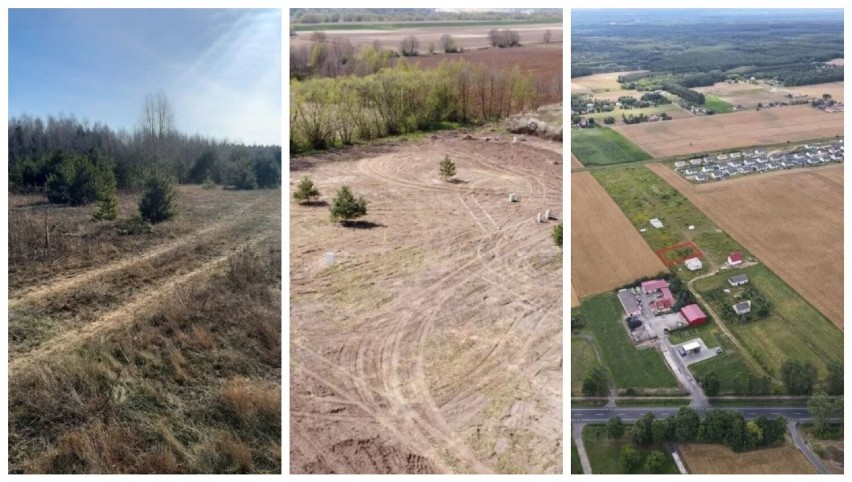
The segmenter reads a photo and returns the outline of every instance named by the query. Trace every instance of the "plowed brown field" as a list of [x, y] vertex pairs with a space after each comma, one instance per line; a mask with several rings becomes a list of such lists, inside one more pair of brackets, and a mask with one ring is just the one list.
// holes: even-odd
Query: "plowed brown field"
[[[328, 203], [342, 184], [369, 201], [365, 224], [349, 228], [330, 223], [328, 207], [291, 205], [290, 470], [295, 473], [368, 473], [493, 472], [562, 473], [562, 257], [550, 236], [556, 221], [536, 223], [536, 214], [550, 208], [561, 219], [563, 165], [558, 150], [511, 142], [510, 136], [465, 140], [457, 133], [443, 133], [422, 141], [377, 147], [360, 147], [291, 160], [291, 185], [306, 173], [312, 177]], [[456, 163], [458, 182], [443, 182], [438, 175], [438, 163], [446, 154]], [[335, 252], [334, 266], [326, 266], [325, 252]], [[520, 202], [508, 204], [508, 193], [516, 193]]]
[[613, 126], [615, 130], [629, 139], [654, 157], [663, 157], [757, 145], [774, 144], [843, 135], [843, 115], [839, 113], [827, 113], [806, 105], [801, 105], [757, 111], [745, 111], [719, 115], [706, 116], [663, 122], [650, 122], [638, 124]]
[[589, 172], [572, 173], [571, 187], [572, 211], [571, 222], [572, 272], [571, 283], [579, 299], [611, 289], [645, 275], [652, 275], [666, 270], [664, 265], [598, 182]]
[[815, 474], [816, 470], [796, 447], [789, 445], [773, 448], [763, 449], [742, 453], [736, 453], [724, 445], [716, 444], [683, 444], [678, 446], [679, 451], [690, 473], [695, 474]]
[[812, 170], [803, 169], [751, 176], [706, 185], [692, 185], [663, 164], [649, 164], [650, 168], [674, 187], [737, 241], [751, 252], [839, 327], [843, 327], [843, 165], [832, 165]]

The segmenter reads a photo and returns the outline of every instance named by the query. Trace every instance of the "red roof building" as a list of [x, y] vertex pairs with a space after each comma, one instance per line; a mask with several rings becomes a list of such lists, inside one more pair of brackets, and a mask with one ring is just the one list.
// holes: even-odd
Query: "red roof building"
[[652, 293], [668, 287], [668, 283], [664, 280], [660, 279], [642, 282], [641, 285], [642, 291], [647, 294], [648, 293]]
[[707, 317], [700, 308], [697, 304], [693, 304], [685, 306], [681, 309], [681, 314], [689, 326], [696, 326], [704, 323], [707, 321]]
[[728, 256], [727, 260], [727, 264], [731, 266], [739, 265], [744, 261], [740, 252], [733, 252]]
[[653, 305], [656, 310], [663, 310], [671, 308], [674, 304], [674, 299], [672, 293], [668, 287], [664, 287], [659, 290], [662, 293], [662, 297], [657, 299], [652, 302]]

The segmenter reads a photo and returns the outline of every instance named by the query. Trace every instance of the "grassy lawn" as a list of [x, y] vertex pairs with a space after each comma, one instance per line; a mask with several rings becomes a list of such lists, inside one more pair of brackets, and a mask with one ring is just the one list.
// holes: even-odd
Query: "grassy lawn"
[[[631, 439], [632, 429], [628, 426], [623, 437], [619, 439], [611, 439], [607, 437], [605, 426], [601, 425], [587, 425], [583, 431], [583, 439], [593, 473], [598, 474], [621, 474], [620, 459], [620, 450], [623, 445], [632, 444]], [[651, 451], [661, 451], [666, 457], [662, 473], [669, 474], [678, 474], [679, 472], [673, 459], [663, 444], [644, 447], [634, 446], [642, 457], [641, 467], [633, 473], [644, 473], [644, 460]]]
[[[744, 324], [732, 323], [729, 328], [758, 362], [768, 371], [777, 378], [781, 364], [787, 359], [801, 359], [813, 361], [818, 370], [820, 379], [825, 376], [828, 361], [843, 361], [843, 333], [818, 311], [766, 267], [761, 264], [742, 271], [749, 275], [750, 280], [767, 298], [771, 304], [770, 313], [767, 318]], [[729, 274], [723, 274], [697, 281], [694, 287], [700, 292], [704, 292], [724, 286]], [[731, 309], [716, 302], [711, 302], [714, 310]]]
[[733, 112], [733, 105], [729, 103], [724, 101], [718, 97], [709, 94], [705, 94], [705, 102], [702, 107], [713, 111], [718, 114], [724, 113], [728, 113]]
[[596, 166], [632, 162], [651, 159], [650, 155], [612, 129], [601, 127], [596, 128], [578, 129], [571, 129], [571, 152], [586, 166]]
[[721, 344], [717, 338], [720, 330], [712, 320], [697, 327], [683, 329], [670, 333], [669, 338], [672, 344], [680, 344], [698, 338], [702, 339], [708, 348], [715, 348]]
[[580, 336], [572, 336], [571, 343], [571, 392], [572, 396], [582, 396], [582, 382], [594, 368], [600, 365], [600, 361], [598, 360], [593, 342]]
[[[616, 296], [611, 293], [604, 293], [585, 300], [580, 308], [586, 321], [594, 334], [602, 353], [603, 359], [617, 387], [622, 388], [676, 388], [678, 383], [668, 369], [659, 352], [653, 349], [637, 349], [630, 340], [621, 320], [622, 308]], [[573, 370], [576, 365], [571, 365]]]
[[[704, 269], [692, 273], [679, 265], [674, 271], [683, 279], [688, 280], [723, 264], [731, 251], [741, 251], [746, 257], [748, 253], [675, 189], [652, 171], [644, 167], [627, 167], [623, 168], [594, 170], [592, 173], [637, 229], [645, 229], [641, 234], [652, 249], [656, 250], [687, 241], [693, 241], [703, 252]], [[649, 223], [651, 218], [659, 218], [665, 226], [660, 229], [653, 228]], [[693, 230], [687, 229], [690, 225], [694, 226]]]
[[579, 454], [575, 443], [573, 438], [571, 438], [571, 474], [583, 474], [582, 464], [580, 460]]
[[654, 406], [667, 407], [674, 406], [678, 407], [683, 406], [688, 406], [691, 400], [690, 398], [650, 398], [645, 397], [641, 398], [616, 398], [616, 404], [621, 407], [637, 406], [642, 407]]

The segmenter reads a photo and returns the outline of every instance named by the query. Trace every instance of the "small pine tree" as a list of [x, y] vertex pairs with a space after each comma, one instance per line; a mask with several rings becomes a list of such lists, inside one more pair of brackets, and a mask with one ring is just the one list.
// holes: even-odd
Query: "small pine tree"
[[553, 239], [555, 244], [561, 248], [563, 247], [563, 237], [562, 233], [563, 229], [562, 223], [557, 224], [559, 225], [554, 226], [552, 234]]
[[310, 202], [315, 198], [319, 198], [320, 193], [309, 176], [303, 176], [296, 190], [293, 194], [294, 199], [298, 201], [301, 204], [306, 202]]
[[154, 224], [170, 219], [176, 215], [177, 211], [174, 186], [170, 180], [162, 176], [152, 176], [146, 183], [146, 190], [140, 202], [139, 207], [140, 214], [142, 218]]
[[456, 167], [454, 163], [450, 159], [446, 154], [444, 160], [440, 164], [440, 172], [441, 176], [446, 182], [456, 174]]
[[208, 190], [209, 189], [214, 189], [216, 185], [209, 175], [203, 180], [202, 185], [202, 189]]
[[356, 199], [350, 190], [347, 186], [343, 186], [338, 192], [330, 208], [331, 214], [331, 218], [333, 222], [341, 222], [344, 224], [353, 219], [366, 215], [367, 211], [366, 207], [367, 203], [363, 197]]
[[119, 199], [115, 192], [110, 193], [105, 193], [99, 197], [99, 203], [97, 211], [93, 215], [94, 219], [99, 220], [116, 220], [120, 213]]

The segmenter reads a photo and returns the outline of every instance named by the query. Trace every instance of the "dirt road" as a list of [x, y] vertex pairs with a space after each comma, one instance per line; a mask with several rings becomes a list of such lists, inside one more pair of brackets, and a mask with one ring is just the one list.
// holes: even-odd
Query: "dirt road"
[[[291, 205], [291, 473], [562, 472], [561, 253], [549, 237], [555, 221], [536, 223], [536, 215], [550, 208], [553, 217], [561, 218], [562, 190], [561, 158], [551, 150], [511, 142], [511, 138], [466, 140], [448, 134], [412, 145], [405, 145], [341, 162], [319, 157], [299, 162], [310, 169], [290, 172], [293, 183], [306, 173], [312, 176], [327, 201], [342, 183], [369, 200], [367, 222], [358, 229], [332, 225], [324, 207]], [[437, 166], [446, 153], [457, 164], [457, 182], [447, 183], [439, 179]], [[335, 252], [335, 265], [325, 266], [325, 252]], [[516, 193], [519, 203], [508, 204], [509, 193]]]

